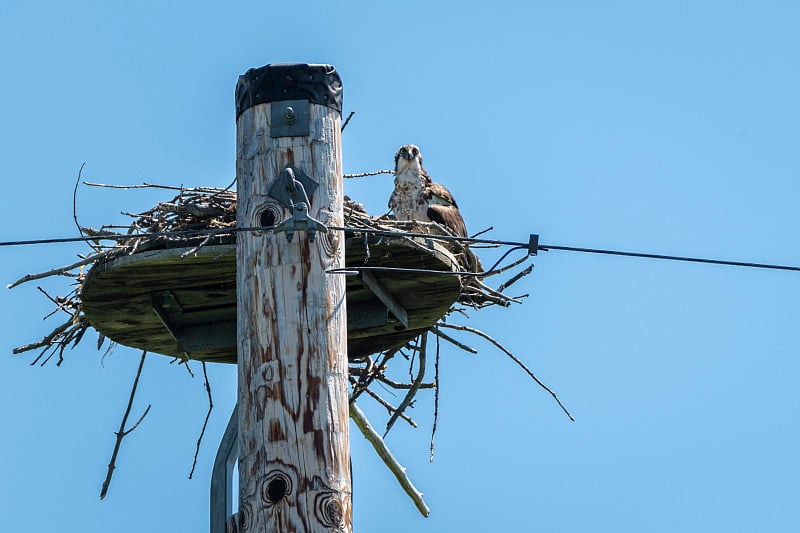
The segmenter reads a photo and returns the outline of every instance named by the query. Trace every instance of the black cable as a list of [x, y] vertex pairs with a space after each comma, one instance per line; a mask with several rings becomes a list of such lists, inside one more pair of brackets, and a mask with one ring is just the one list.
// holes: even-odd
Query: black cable
[[[563, 251], [632, 257], [730, 266], [752, 268], [791, 271], [800, 271], [800, 266], [795, 266], [680, 256], [613, 250], [555, 245], [531, 245], [536, 242], [533, 238], [539, 236], [531, 235], [532, 239], [527, 243], [492, 239], [483, 239], [410, 232], [400, 232], [367, 228], [329, 226], [329, 230], [335, 230], [394, 237], [416, 237], [439, 240], [460, 242], [468, 244], [484, 244], [505, 245], [515, 247], [510, 250], [485, 273], [457, 273], [463, 275], [483, 275], [494, 270], [499, 262], [516, 249], [527, 248], [530, 255], [534, 255], [538, 251]], [[110, 240], [121, 242], [143, 238], [176, 237], [219, 235], [248, 231], [268, 231], [274, 229], [273, 225], [272, 226], [216, 228], [198, 230], [187, 230], [121, 235], [104, 235], [10, 241], [0, 241], [0, 247]]]
[[600, 249], [573, 247], [553, 245], [539, 245], [538, 250], [546, 251], [553, 250], [564, 251], [632, 257], [687, 262], [710, 264], [741, 267], [793, 271], [800, 271], [800, 267], [771, 264], [723, 260], [691, 257], [656, 254]]

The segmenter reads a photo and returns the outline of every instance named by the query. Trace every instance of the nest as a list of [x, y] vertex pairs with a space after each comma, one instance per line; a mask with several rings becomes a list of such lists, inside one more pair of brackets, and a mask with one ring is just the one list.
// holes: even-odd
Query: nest
[[[351, 405], [362, 398], [369, 397], [388, 410], [387, 433], [398, 419], [416, 427], [416, 423], [406, 413], [420, 389], [435, 389], [435, 403], [438, 407], [438, 374], [439, 340], [471, 353], [478, 351], [456, 337], [466, 334], [485, 340], [506, 354], [553, 397], [566, 412], [556, 395], [541, 382], [519, 358], [488, 334], [468, 326], [451, 323], [451, 317], [469, 318], [470, 312], [492, 306], [507, 307], [520, 301], [524, 296], [511, 297], [505, 292], [514, 282], [531, 273], [533, 266], [527, 254], [515, 261], [500, 264], [509, 254], [503, 255], [498, 263], [484, 270], [474, 251], [478, 245], [457, 240], [444, 228], [435, 224], [400, 222], [388, 217], [371, 217], [361, 205], [346, 199], [343, 211], [346, 237], [387, 236], [418, 242], [421, 235], [444, 244], [460, 264], [461, 290], [456, 303], [428, 330], [401, 346], [350, 361]], [[189, 248], [181, 256], [187, 256], [211, 244], [229, 244], [236, 241], [236, 192], [228, 188], [180, 188], [147, 184], [129, 187], [83, 183], [87, 185], [125, 189], [148, 187], [174, 191], [173, 198], [141, 213], [122, 213], [130, 219], [130, 224], [102, 226], [98, 229], [78, 226], [91, 251], [74, 263], [38, 274], [29, 274], [8, 287], [50, 276], [66, 276], [73, 279], [72, 290], [64, 296], [52, 296], [39, 287], [40, 291], [54, 304], [54, 310], [48, 316], [64, 313], [68, 318], [40, 340], [14, 349], [13, 353], [38, 352], [30, 365], [45, 365], [55, 357], [57, 366], [63, 363], [66, 349], [76, 347], [92, 327], [81, 309], [81, 287], [90, 268], [121, 256], [159, 248]], [[393, 405], [375, 391], [388, 387], [405, 393], [399, 405]], [[434, 335], [436, 348], [433, 379], [427, 379], [429, 334]], [[494, 288], [487, 286], [487, 280], [504, 273], [511, 277]], [[361, 428], [374, 445], [381, 438]], [[96, 347], [100, 350], [107, 342], [101, 332]], [[439, 410], [434, 407], [434, 431]], [[431, 440], [431, 459], [433, 455], [433, 434]], [[484, 242], [483, 247], [494, 246]]]

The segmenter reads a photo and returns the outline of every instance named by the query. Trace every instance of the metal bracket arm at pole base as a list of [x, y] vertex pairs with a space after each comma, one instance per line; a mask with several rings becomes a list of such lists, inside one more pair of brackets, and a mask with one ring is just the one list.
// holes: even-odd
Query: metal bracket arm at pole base
[[233, 482], [233, 470], [238, 457], [238, 402], [234, 407], [229, 421], [219, 446], [212, 471], [210, 491], [210, 533], [225, 533], [228, 519], [232, 513], [234, 495], [232, 494]]

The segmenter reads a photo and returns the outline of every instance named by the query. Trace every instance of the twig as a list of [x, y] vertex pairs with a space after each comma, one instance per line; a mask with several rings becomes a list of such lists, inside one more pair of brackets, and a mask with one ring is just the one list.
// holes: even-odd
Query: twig
[[418, 386], [413, 383], [401, 383], [390, 379], [382, 375], [378, 375], [376, 379], [392, 388], [396, 389], [405, 390], [409, 390], [415, 387], [415, 386], [419, 389], [431, 389], [435, 388], [436, 384], [434, 383], [420, 383]]
[[[81, 236], [86, 236], [84, 232], [84, 228], [79, 224], [77, 216], [77, 191], [81, 181], [82, 170], [84, 169], [86, 162], [83, 162], [79, 169], [73, 191], [73, 219], [76, 226]], [[100, 251], [99, 245], [92, 245], [89, 241], [85, 241], [96, 251]]]
[[97, 187], [109, 188], [116, 189], [127, 189], [150, 188], [156, 188], [160, 189], [184, 191], [187, 189], [182, 186], [176, 186], [158, 185], [154, 184], [144, 183], [140, 185], [118, 185], [94, 183], [84, 181], [83, 184], [88, 186]]
[[355, 113], [354, 109], [353, 111], [351, 111], [343, 124], [340, 129], [340, 132], [343, 132], [346, 127]]
[[76, 208], [77, 190], [79, 186], [80, 182], [81, 174], [86, 162], [83, 162], [79, 169], [78, 175], [76, 181], [73, 191], [73, 219], [78, 230], [82, 235], [82, 229], [77, 219]]
[[497, 289], [497, 291], [501, 292], [516, 282], [523, 277], [531, 273], [535, 265], [532, 264], [527, 267], [511, 278], [505, 282], [500, 285]]
[[434, 377], [436, 385], [434, 396], [434, 415], [431, 435], [429, 461], [433, 462], [434, 458], [435, 436], [438, 424], [439, 404], [439, 394], [440, 388], [439, 375], [440, 345], [439, 338], [437, 335], [436, 344], [436, 351], [434, 369], [435, 367], [435, 375]]
[[[466, 345], [455, 339], [445, 334], [435, 326], [430, 329], [430, 330], [434, 335], [447, 341], [461, 349], [468, 352], [473, 354], [477, 354], [478, 350]], [[437, 351], [438, 349], [438, 339], [437, 341]]]
[[390, 418], [385, 429], [384, 438], [388, 433], [401, 413], [408, 407], [422, 383], [424, 376], [426, 361], [427, 332], [421, 333], [418, 367], [418, 373], [405, 397], [395, 412]]
[[506, 301], [507, 303], [503, 305], [507, 307], [511, 303], [522, 303], [519, 299], [505, 295], [498, 291], [484, 284], [480, 280], [476, 279], [473, 283], [479, 288], [486, 292], [487, 299], [491, 299], [492, 296], [499, 301]]
[[495, 228], [492, 226], [489, 227], [476, 233], [471, 236], [471, 238], [475, 238], [481, 235], [493, 230]]
[[54, 339], [61, 334], [71, 326], [73, 325], [73, 321], [71, 317], [69, 320], [57, 327], [40, 341], [26, 345], [21, 346], [13, 349], [12, 353], [16, 355], [21, 353], [39, 348], [52, 346]]
[[184, 365], [191, 378], [193, 379], [195, 378], [194, 374], [189, 366], [189, 361], [191, 360], [186, 353], [185, 358], [181, 358], [179, 365]]
[[402, 488], [411, 499], [421, 514], [425, 517], [430, 516], [430, 510], [423, 500], [423, 494], [416, 489], [406, 473], [405, 468], [400, 465], [394, 457], [379, 434], [375, 431], [366, 418], [364, 414], [355, 403], [350, 403], [350, 416], [364, 436], [373, 447], [397, 480]]
[[192, 479], [196, 465], [200, 447], [210, 416], [214, 406], [213, 403], [211, 389], [206, 370], [205, 362], [202, 362], [203, 373], [205, 381], [204, 385], [207, 392], [208, 400], [209, 404], [205, 419], [196, 445], [196, 449], [192, 466], [188, 479]]
[[179, 258], [184, 259], [190, 255], [194, 254], [201, 248], [210, 242], [214, 235], [210, 234], [205, 237], [203, 241], [191, 249], [181, 254]]
[[121, 423], [119, 431], [115, 433], [116, 440], [111, 459], [109, 463], [106, 477], [102, 485], [100, 496], [101, 501], [105, 498], [110, 484], [113, 473], [116, 467], [115, 464], [121, 443], [123, 438], [136, 429], [141, 422], [149, 412], [151, 405], [149, 405], [136, 423], [130, 428], [126, 430], [125, 426], [130, 413], [135, 394], [147, 353], [143, 351], [132, 388], [126, 410]]
[[363, 173], [345, 174], [342, 177], [348, 179], [353, 178], [358, 178], [378, 175], [383, 174], [394, 174], [394, 170], [379, 170], [381, 171], [365, 172]]
[[88, 257], [69, 265], [38, 274], [29, 274], [6, 286], [11, 289], [23, 283], [55, 275], [61, 275], [78, 267], [98, 261], [101, 258], [109, 252], [102, 252], [102, 253]]
[[439, 326], [457, 330], [470, 332], [485, 339], [493, 344], [502, 351], [528, 374], [537, 384], [551, 395], [571, 421], [575, 420], [560, 400], [557, 395], [538, 378], [523, 362], [501, 344], [497, 341], [487, 334], [477, 329], [466, 326], [448, 324], [439, 322]]
[[[388, 413], [391, 414], [395, 412], [396, 408], [373, 391], [369, 389], [364, 389], [363, 392], [365, 392], [377, 402], [382, 406], [387, 409]], [[404, 413], [400, 413], [400, 417], [413, 427], [416, 428], [418, 427], [417, 423], [414, 420]], [[351, 403], [354, 403], [354, 400], [351, 400]], [[353, 381], [351, 377], [351, 379], [351, 384]]]
[[514, 268], [528, 260], [531, 257], [527, 255], [503, 267], [493, 269], [491, 276], [496, 275], [507, 271]]
[[56, 298], [52, 297], [49, 293], [40, 286], [37, 286], [37, 289], [49, 300], [56, 305], [57, 308], [43, 318], [46, 319], [55, 314], [61, 310], [68, 314], [72, 317], [74, 317], [74, 313], [70, 312], [65, 306], [73, 303], [69, 297], [64, 298], [60, 301]]
[[364, 390], [367, 390], [370, 385], [374, 380], [376, 376], [383, 373], [389, 360], [391, 360], [400, 348], [396, 348], [383, 353], [383, 357], [377, 367], [373, 367], [371, 371], [366, 375], [366, 379], [360, 380], [358, 384], [354, 385], [352, 397], [349, 399], [353, 403]]

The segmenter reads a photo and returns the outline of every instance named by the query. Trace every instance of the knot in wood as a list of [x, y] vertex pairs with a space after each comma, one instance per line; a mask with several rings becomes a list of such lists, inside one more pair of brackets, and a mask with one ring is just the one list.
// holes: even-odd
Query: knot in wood
[[327, 490], [318, 494], [315, 499], [315, 506], [316, 516], [320, 523], [326, 527], [342, 531], [345, 527], [345, 507], [339, 494], [333, 490]]
[[268, 505], [273, 505], [278, 503], [291, 493], [293, 488], [291, 479], [285, 472], [274, 470], [264, 478], [262, 489], [262, 500]]

